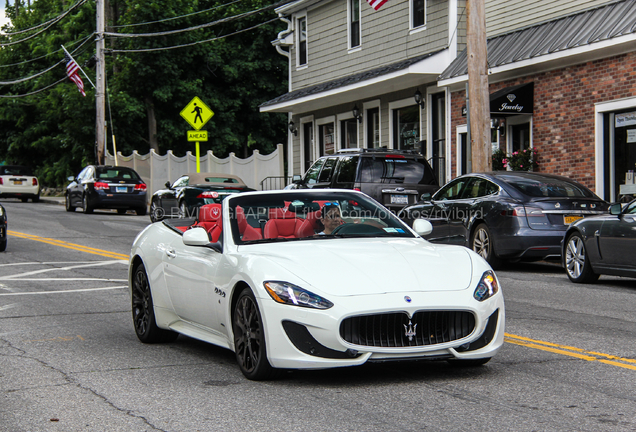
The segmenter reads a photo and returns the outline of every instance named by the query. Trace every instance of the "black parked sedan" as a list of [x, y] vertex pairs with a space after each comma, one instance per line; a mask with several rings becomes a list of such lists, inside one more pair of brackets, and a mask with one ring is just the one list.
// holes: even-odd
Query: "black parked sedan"
[[398, 215], [410, 225], [415, 218], [427, 218], [433, 225], [433, 232], [426, 238], [432, 242], [464, 245], [476, 251], [493, 266], [499, 266], [502, 260], [536, 260], [560, 256], [562, 239], [569, 225], [575, 221], [588, 216], [606, 213], [610, 205], [584, 186], [565, 177], [529, 172], [496, 171], [496, 172], [467, 174], [450, 181], [431, 197], [423, 195], [423, 200], [402, 210]]
[[80, 172], [77, 177], [69, 177], [70, 184], [66, 188], [65, 198], [66, 210], [70, 212], [75, 211], [76, 207], [81, 207], [84, 213], [92, 213], [94, 209], [116, 209], [121, 215], [131, 208], [139, 215], [145, 215], [147, 211], [147, 186], [136, 171], [128, 167], [114, 166], [103, 166], [89, 165]]
[[568, 276], [571, 281], [577, 283], [588, 283], [596, 281], [601, 274], [636, 277], [636, 260], [634, 252], [636, 248], [636, 199], [622, 208], [620, 203], [611, 205], [609, 214], [577, 221], [569, 227], [564, 238], [562, 260]]
[[157, 190], [152, 196], [150, 207], [150, 220], [154, 222], [173, 217], [196, 217], [198, 208], [205, 204], [219, 203], [227, 196], [235, 193], [255, 190], [248, 187], [240, 177], [231, 174], [209, 173], [188, 173], [178, 178], [174, 183], [166, 182], [166, 189]]
[[0, 252], [5, 251], [7, 244], [7, 216], [4, 207], [0, 204]]

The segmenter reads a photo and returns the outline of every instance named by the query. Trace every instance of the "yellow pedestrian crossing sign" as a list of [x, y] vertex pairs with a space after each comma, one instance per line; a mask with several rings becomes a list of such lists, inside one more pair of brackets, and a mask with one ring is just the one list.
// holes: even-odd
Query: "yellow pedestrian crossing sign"
[[194, 129], [199, 130], [213, 117], [214, 113], [200, 98], [194, 97], [186, 107], [182, 110], [180, 114]]

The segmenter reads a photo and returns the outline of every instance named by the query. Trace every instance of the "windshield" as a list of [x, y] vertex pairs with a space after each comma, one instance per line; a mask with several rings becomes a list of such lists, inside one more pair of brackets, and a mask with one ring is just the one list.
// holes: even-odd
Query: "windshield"
[[141, 178], [137, 174], [134, 170], [128, 168], [122, 167], [97, 167], [96, 170], [97, 178], [102, 179], [115, 179], [113, 178], [121, 179], [133, 179], [137, 180]]
[[0, 166], [0, 175], [12, 175], [31, 176], [32, 174], [31, 168], [23, 166]]
[[590, 190], [579, 184], [556, 178], [547, 177], [541, 178], [536, 178], [509, 176], [502, 175], [501, 178], [518, 190], [528, 196], [537, 198], [548, 197], [546, 198], [569, 197], [586, 197], [593, 198], [594, 194]]
[[230, 209], [232, 234], [236, 244], [246, 244], [306, 240], [325, 240], [342, 238], [379, 237], [415, 237], [412, 233], [388, 210], [369, 197], [351, 192], [298, 191], [300, 192], [237, 195], [230, 200]]

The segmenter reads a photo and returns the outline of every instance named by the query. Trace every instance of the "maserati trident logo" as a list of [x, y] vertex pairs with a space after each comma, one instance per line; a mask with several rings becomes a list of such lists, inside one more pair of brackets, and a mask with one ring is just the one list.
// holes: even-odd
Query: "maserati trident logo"
[[220, 210], [216, 207], [212, 209], [212, 213], [214, 217], [218, 217], [220, 213]]
[[408, 337], [409, 341], [412, 341], [414, 336], [416, 336], [416, 330], [417, 324], [413, 325], [410, 319], [408, 325], [404, 325], [405, 331], [405, 336]]
[[410, 303], [412, 300], [410, 296], [405, 296], [404, 299], [407, 303]]

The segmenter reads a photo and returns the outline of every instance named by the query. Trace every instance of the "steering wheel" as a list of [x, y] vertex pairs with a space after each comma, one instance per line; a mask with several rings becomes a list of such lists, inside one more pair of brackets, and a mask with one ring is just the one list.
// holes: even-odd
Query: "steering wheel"
[[331, 235], [344, 234], [371, 234], [384, 233], [384, 230], [375, 226], [364, 224], [346, 223], [337, 227], [332, 231]]

